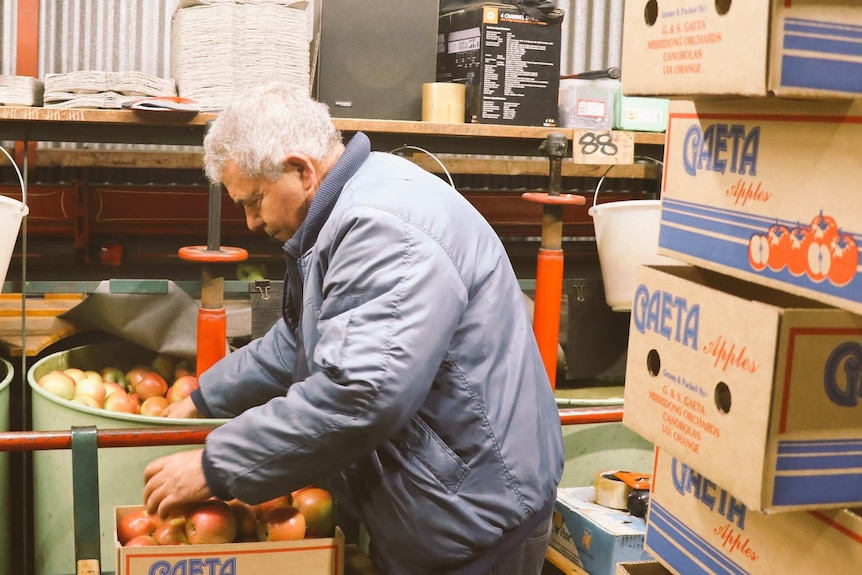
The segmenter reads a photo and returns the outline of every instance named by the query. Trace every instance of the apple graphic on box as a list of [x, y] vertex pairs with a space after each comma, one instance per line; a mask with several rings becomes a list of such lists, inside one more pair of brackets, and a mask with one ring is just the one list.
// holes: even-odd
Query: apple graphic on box
[[237, 526], [234, 513], [225, 501], [210, 499], [196, 504], [186, 517], [186, 533], [190, 544], [217, 544], [233, 542], [236, 538]]

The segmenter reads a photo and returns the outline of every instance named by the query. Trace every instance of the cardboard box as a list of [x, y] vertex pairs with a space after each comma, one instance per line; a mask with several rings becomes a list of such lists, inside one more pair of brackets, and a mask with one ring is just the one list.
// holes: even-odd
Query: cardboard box
[[658, 562], [654, 561], [643, 561], [641, 562], [633, 562], [617, 563], [616, 575], [671, 575], [669, 571], [662, 565]]
[[628, 513], [596, 504], [593, 487], [558, 488], [558, 496], [553, 517], [553, 530], [549, 546], [575, 565], [593, 575], [613, 575], [617, 562], [650, 559], [643, 549], [645, 521]]
[[793, 101], [764, 98], [706, 102], [671, 101], [667, 138], [666, 136], [659, 254], [806, 297], [862, 314], [862, 284], [858, 246], [862, 245], [862, 195], [856, 192], [862, 176], [859, 148], [862, 138], [862, 101]]
[[616, 93], [613, 128], [619, 130], [658, 132], [665, 132], [667, 128], [669, 100], [664, 98], [636, 97], [623, 95], [621, 91]]
[[280, 542], [237, 543], [214, 545], [189, 545], [138, 547], [122, 547], [116, 537], [116, 523], [128, 513], [141, 508], [140, 506], [115, 507], [115, 525], [116, 575], [143, 575], [178, 573], [190, 575], [194, 573], [218, 575], [253, 573], [257, 574], [276, 573], [280, 575], [344, 575], [344, 534], [336, 526], [336, 536], [331, 538], [319, 538]]
[[639, 267], [631, 319], [624, 396], [624, 425], [704, 473], [752, 510], [777, 511], [852, 506], [862, 502], [862, 421], [859, 402], [862, 349], [862, 316], [822, 305], [812, 301], [691, 266]]
[[561, 18], [554, 22], [538, 21], [526, 15], [515, 5], [485, 4], [441, 15], [438, 28], [438, 56], [437, 81], [465, 83], [466, 87], [466, 122], [485, 124], [501, 124], [552, 127], [556, 125], [560, 76]]
[[772, 515], [761, 514], [746, 508], [710, 476], [701, 474], [663, 450], [658, 450], [653, 478], [650, 508], [647, 518], [646, 549], [675, 575], [716, 575], [734, 574], [761, 575], [792, 574], [821, 575], [857, 572], [862, 562], [862, 517], [858, 511], [840, 510], [787, 513]]
[[855, 97], [862, 92], [862, 44], [858, 40], [862, 32], [862, 5], [856, 0], [771, 0], [724, 2], [692, 2], [688, 0], [626, 0], [625, 6], [622, 63], [623, 92], [627, 95], [729, 95], [762, 96], [770, 94], [786, 97]]

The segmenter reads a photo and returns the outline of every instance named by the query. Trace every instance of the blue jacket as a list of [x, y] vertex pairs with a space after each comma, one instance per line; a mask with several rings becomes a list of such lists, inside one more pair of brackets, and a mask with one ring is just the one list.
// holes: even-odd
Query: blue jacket
[[299, 255], [303, 297], [295, 336], [287, 321], [279, 321], [270, 332], [222, 360], [203, 374], [195, 403], [207, 417], [233, 418], [207, 437], [203, 466], [209, 487], [219, 497], [259, 502], [312, 483], [323, 483], [333, 491], [341, 508], [355, 511], [381, 553], [375, 560], [387, 574], [482, 573], [500, 553], [520, 543], [540, 520], [548, 518], [563, 467], [562, 439], [558, 412], [514, 272], [500, 240], [488, 223], [459, 193], [437, 177], [394, 155], [371, 152], [367, 137], [357, 133], [318, 190], [306, 222], [290, 243]]

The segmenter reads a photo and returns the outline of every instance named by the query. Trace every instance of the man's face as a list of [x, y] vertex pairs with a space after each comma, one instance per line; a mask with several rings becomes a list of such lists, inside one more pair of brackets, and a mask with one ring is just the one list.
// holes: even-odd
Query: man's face
[[262, 178], [252, 179], [245, 175], [233, 161], [227, 161], [222, 176], [222, 181], [234, 203], [244, 209], [248, 228], [253, 231], [262, 230], [272, 237], [284, 242], [290, 239], [297, 231], [306, 217], [315, 189], [310, 186], [308, 179], [303, 177], [305, 170], [301, 164], [286, 162], [278, 180], [272, 181]]

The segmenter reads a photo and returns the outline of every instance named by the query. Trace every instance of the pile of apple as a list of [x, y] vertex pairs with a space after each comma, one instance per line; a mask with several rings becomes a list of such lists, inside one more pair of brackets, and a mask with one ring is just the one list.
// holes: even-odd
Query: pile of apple
[[334, 536], [335, 525], [335, 506], [333, 498], [327, 490], [314, 486], [310, 486], [256, 505], [249, 505], [237, 499], [226, 501], [213, 498], [196, 503], [183, 515], [176, 515], [163, 520], [156, 515], [149, 514], [143, 508], [132, 511], [122, 517], [117, 524], [117, 537], [121, 545], [127, 547], [165, 545], [225, 544], [239, 542], [285, 541]]
[[47, 372], [37, 379], [37, 384], [47, 392], [74, 403], [108, 411], [153, 416], [161, 416], [168, 405], [181, 400], [198, 388], [193, 362], [158, 353], [150, 364], [140, 364], [125, 372], [117, 366], [106, 366], [99, 370], [73, 367]]

